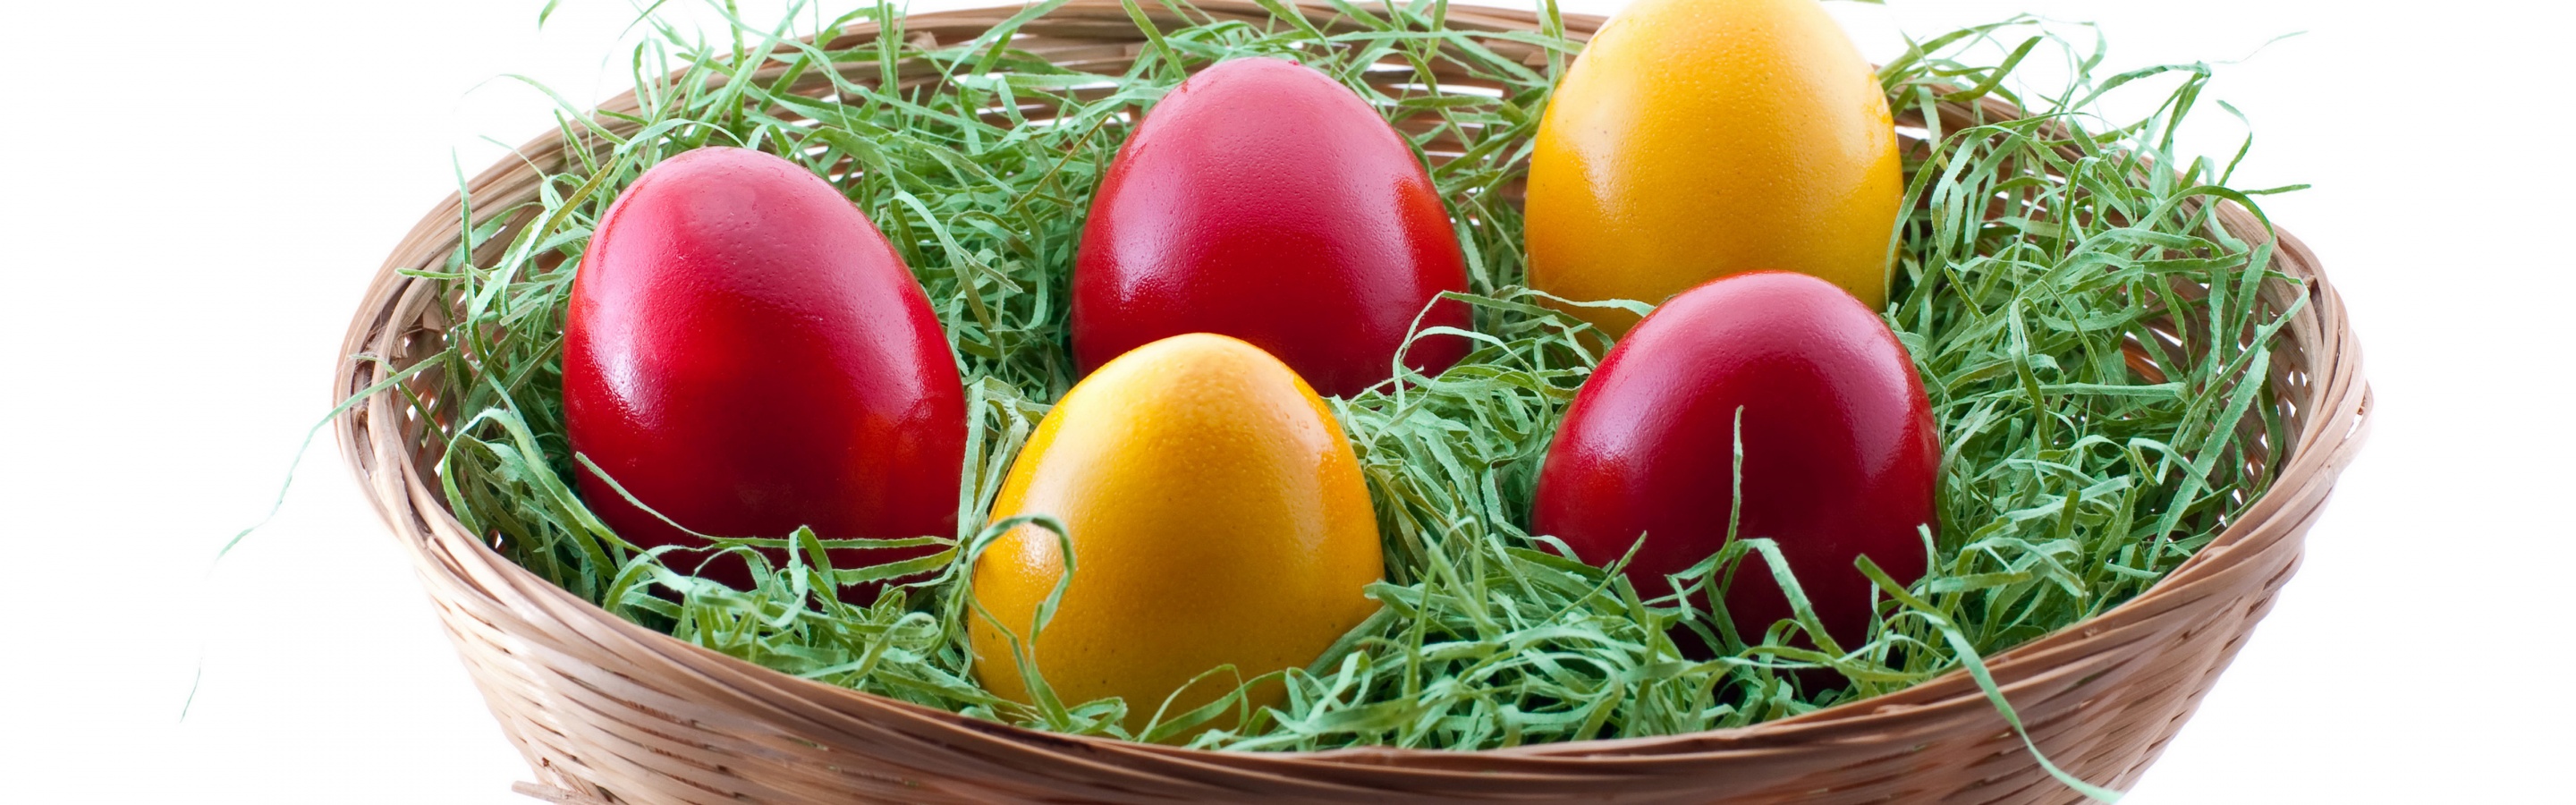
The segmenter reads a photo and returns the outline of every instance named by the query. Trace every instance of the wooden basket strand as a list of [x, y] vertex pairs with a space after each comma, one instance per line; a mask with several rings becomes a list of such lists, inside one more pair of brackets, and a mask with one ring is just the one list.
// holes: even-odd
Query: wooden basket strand
[[[2045, 773], [1969, 677], [1957, 672], [1891, 694], [1750, 727], [1665, 737], [1572, 742], [1477, 752], [1365, 749], [1304, 753], [1210, 752], [1029, 731], [787, 676], [686, 643], [612, 616], [498, 556], [449, 512], [432, 474], [442, 442], [401, 393], [379, 390], [333, 426], [356, 477], [414, 562], [431, 600], [489, 706], [540, 781], [520, 790], [561, 803], [1090, 802], [1428, 802], [2055, 803], [2080, 799]], [[2132, 785], [2190, 714], [2297, 566], [2303, 538], [2361, 439], [2371, 399], [2344, 306], [2304, 244], [2281, 233], [2275, 267], [2305, 281], [2305, 306], [2278, 338], [2270, 381], [2293, 433], [2275, 482], [2202, 551], [2144, 594], [2089, 621], [1988, 658], [1994, 676], [2048, 756], [2074, 775], [2119, 789]], [[334, 400], [367, 390], [439, 350], [453, 301], [437, 283], [400, 272], [436, 268], [460, 245], [462, 206], [453, 196], [407, 234], [377, 275], [349, 331], [333, 386]], [[1119, 72], [1141, 51], [1142, 38], [1119, 0], [1076, 0], [1022, 28], [1014, 46], [1081, 70]], [[566, 169], [575, 146], [550, 133], [469, 183], [475, 211], [510, 210], [535, 197], [541, 173]], [[905, 29], [915, 41], [963, 42], [1004, 21], [1016, 8], [915, 15]], [[1536, 30], [1530, 12], [1451, 7], [1447, 21], [1462, 30]], [[1197, 0], [1195, 7], [1213, 16], [1259, 22], [1269, 16], [1250, 0]], [[1991, 103], [1941, 109], [1947, 128], [2015, 114]], [[2262, 293], [2273, 311], [2289, 309], [2301, 286], [2274, 281]], [[2240, 209], [2220, 211], [2232, 231], [2260, 238], [2264, 229]], [[486, 260], [528, 221], [520, 217], [480, 246]], [[1602, 20], [1568, 15], [1568, 34], [1585, 39]], [[1537, 49], [1497, 40], [1495, 49], [1543, 64]], [[404, 381], [435, 408], [435, 376]], [[873, 39], [874, 27], [842, 31], [835, 48]], [[1146, 4], [1157, 25], [1186, 25], [1159, 4]], [[846, 66], [851, 81], [874, 81], [875, 66]], [[631, 94], [604, 108], [634, 111]]]

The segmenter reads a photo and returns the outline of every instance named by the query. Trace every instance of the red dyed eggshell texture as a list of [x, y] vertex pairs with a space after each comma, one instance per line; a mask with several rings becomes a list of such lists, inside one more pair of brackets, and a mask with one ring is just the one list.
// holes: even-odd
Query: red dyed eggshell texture
[[[1321, 72], [1280, 58], [1251, 58], [1220, 63], [1183, 82], [1153, 108], [1113, 162], [1091, 207], [1072, 280], [1071, 349], [1084, 373], [1141, 344], [1196, 331], [1241, 338], [1277, 356], [1325, 396], [1349, 396], [1389, 378], [1397, 348], [1416, 319], [1441, 291], [1466, 291], [1465, 265], [1448, 216], [1423, 165], [1389, 125], [1357, 95]], [[1406, 355], [1406, 365], [1433, 374], [1456, 362], [1469, 348], [1466, 338], [1436, 335], [1419, 341]], [[1422, 326], [1470, 327], [1465, 305], [1442, 300]]]
[[[783, 537], [806, 525], [824, 538], [899, 538], [954, 535], [966, 418], [958, 370], [923, 292], [896, 252], [866, 216], [832, 186], [802, 166], [762, 152], [721, 146], [681, 154], [647, 171], [611, 206], [590, 242], [573, 285], [565, 327], [564, 404], [571, 447], [605, 470], [634, 497], [692, 531], [728, 537]], [[643, 546], [704, 544], [633, 505], [594, 472], [578, 474], [583, 498], [620, 536]], [[936, 549], [834, 550], [836, 567], [883, 562]], [[728, 556], [709, 564], [702, 575], [740, 587], [750, 582], [746, 563]], [[846, 600], [873, 600], [875, 587], [843, 589]], [[674, 567], [695, 567], [694, 557], [672, 557]]]
[[[1641, 533], [1649, 536], [1626, 573], [1642, 596], [1671, 594], [1667, 579], [1722, 548], [1733, 498], [1735, 420], [1741, 406], [1743, 450], [1741, 536], [1775, 539], [1828, 632], [1846, 648], [1865, 638], [1872, 584], [1852, 564], [1864, 553], [1897, 580], [1910, 582], [1925, 572], [1926, 556], [1918, 525], [1932, 525], [1940, 449], [1925, 392], [1905, 350], [1875, 313], [1832, 283], [1802, 274], [1763, 272], [1731, 276], [1697, 286], [1667, 301], [1615, 346], [1570, 406], [1538, 480], [1533, 515], [1535, 530], [1562, 538], [1584, 561], [1602, 566], [1624, 554]], [[1792, 615], [1785, 597], [1759, 557], [1740, 564], [1727, 600], [1738, 633], [1753, 642], [1773, 623]]]

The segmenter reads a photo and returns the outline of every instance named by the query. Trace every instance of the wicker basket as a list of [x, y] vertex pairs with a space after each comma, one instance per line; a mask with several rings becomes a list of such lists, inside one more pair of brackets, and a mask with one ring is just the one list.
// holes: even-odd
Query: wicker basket
[[[1044, 733], [969, 718], [779, 674], [620, 620], [502, 558], [460, 525], [434, 487], [439, 444], [398, 392], [368, 398], [334, 426], [353, 471], [409, 554], [473, 678], [540, 781], [518, 790], [558, 802], [698, 803], [1327, 801], [1874, 802], [2069, 802], [2081, 797], [2048, 777], [1968, 676], [1958, 672], [1888, 695], [1746, 728], [1667, 737], [1576, 742], [1477, 752], [1364, 749], [1309, 753], [1220, 753]], [[2119, 789], [2133, 785], [2190, 714], [2298, 564], [2303, 537], [2360, 441], [2371, 399], [2343, 306], [2306, 247], [2282, 234], [2277, 268], [2307, 281], [2307, 305], [2280, 337], [2270, 378], [2296, 439], [2273, 485], [2208, 546], [2148, 592], [2092, 620], [1989, 658], [1994, 675], [2046, 754], [2074, 775]], [[460, 242], [460, 204], [452, 197], [410, 232], [376, 276], [342, 350], [390, 360], [343, 361], [334, 379], [334, 396], [354, 395], [437, 349], [453, 301], [437, 284], [397, 272], [437, 266]], [[1017, 47], [1093, 71], [1120, 71], [1143, 43], [1118, 0], [1078, 0], [1022, 28]], [[568, 164], [565, 141], [549, 134], [472, 181], [475, 210], [511, 210], [535, 195], [540, 173]], [[1003, 21], [1015, 8], [918, 15], [907, 21], [907, 37], [962, 42]], [[1469, 30], [1536, 29], [1531, 13], [1451, 7], [1448, 23]], [[1267, 19], [1249, 0], [1198, 0], [1196, 8], [1220, 17]], [[1992, 104], [1943, 109], [1950, 126], [2015, 113]], [[2273, 282], [2264, 293], [2274, 310], [2287, 309], [2297, 286]], [[2251, 217], [2230, 208], [2222, 216], [2239, 233], [2260, 234]], [[1568, 34], [1586, 38], [1602, 20], [1569, 15]], [[872, 27], [843, 31], [836, 47], [874, 38]], [[634, 110], [631, 94], [607, 107]], [[874, 80], [870, 64], [849, 78]]]

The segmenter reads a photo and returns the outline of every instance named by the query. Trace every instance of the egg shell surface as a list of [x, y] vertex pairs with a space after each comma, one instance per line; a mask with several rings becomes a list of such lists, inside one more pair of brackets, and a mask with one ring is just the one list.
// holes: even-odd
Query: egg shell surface
[[[954, 537], [965, 442], [965, 414], [959, 370], [919, 284], [874, 224], [833, 186], [804, 167], [764, 152], [712, 146], [677, 155], [644, 172], [604, 214], [577, 269], [564, 325], [564, 421], [572, 449], [608, 474], [582, 469], [577, 479], [584, 501], [620, 536], [641, 547], [707, 545], [690, 531], [724, 537], [786, 537], [801, 525], [829, 538]], [[667, 557], [668, 564], [742, 589], [752, 582], [742, 557], [687, 550]], [[929, 547], [831, 550], [836, 568], [880, 563], [936, 552]], [[840, 595], [859, 604], [874, 600], [878, 585], [853, 585]], [[771, 550], [772, 566], [785, 562], [784, 551]], [[628, 502], [630, 494], [662, 516]]]
[[[1380, 607], [1363, 593], [1384, 571], [1376, 521], [1357, 461], [1329, 407], [1279, 360], [1240, 339], [1193, 333], [1151, 343], [1108, 363], [1079, 383], [1046, 415], [1014, 462], [993, 509], [994, 521], [1024, 514], [1052, 515], [1067, 527], [1067, 541], [1035, 525], [1012, 529], [975, 557], [973, 593], [999, 624], [977, 617], [969, 625], [979, 681], [998, 696], [1029, 702], [1011, 641], [1030, 635], [1034, 614], [1065, 572], [1063, 545], [1069, 541], [1075, 568], [1057, 611], [1034, 642], [1035, 663], [1062, 702], [1073, 704], [1113, 695], [1126, 699], [1130, 729], [1141, 729], [1167, 696], [1204, 672], [1231, 663], [1243, 679], [1306, 664]], [[1192, 685], [1170, 712], [1184, 712], [1234, 689], [1238, 677], [1229, 675]], [[1256, 688], [1254, 708], [1278, 703], [1283, 688]]]
[[[1465, 263], [1451, 221], [1425, 166], [1397, 133], [1357, 94], [1317, 70], [1281, 58], [1247, 58], [1218, 63], [1185, 80], [1154, 106], [1114, 159], [1090, 207], [1072, 280], [1071, 349], [1084, 373], [1149, 341], [1192, 332], [1213, 332], [1243, 339], [1278, 357], [1325, 395], [1348, 397], [1391, 377], [1399, 349], [1413, 325], [1468, 328], [1470, 311], [1460, 302], [1434, 299], [1443, 291], [1467, 291]], [[1403, 355], [1405, 365], [1433, 375], [1458, 361], [1470, 348], [1464, 337], [1437, 335], [1418, 340]]]
[[[1614, 346], [1571, 404], [1541, 468], [1534, 496], [1533, 530], [1561, 538], [1585, 562], [1607, 566], [1645, 539], [1625, 573], [1642, 597], [1662, 597], [1675, 590], [1667, 579], [1716, 553], [1727, 543], [1730, 513], [1736, 504], [1738, 416], [1742, 449], [1740, 536], [1775, 539], [1826, 631], [1846, 649], [1865, 639], [1874, 585], [1853, 565], [1864, 554], [1899, 582], [1912, 582], [1927, 568], [1926, 544], [1917, 527], [1936, 527], [1935, 497], [1941, 453], [1927, 398], [1910, 357], [1879, 317], [1838, 287], [1805, 274], [1760, 271], [1715, 280], [1672, 298]], [[1766, 563], [1757, 556], [1739, 565], [1725, 601], [1737, 633], [1751, 643], [1793, 611]]]
[[[1875, 311], [1886, 304], [1890, 248], [1904, 189], [1892, 117], [1874, 71], [1817, 0], [1639, 0], [1616, 13], [1571, 66], [1551, 98], [1535, 136], [1527, 188], [1525, 235], [1529, 286], [1574, 300], [1633, 299], [1652, 304], [1713, 278], [1754, 270], [1798, 270], [1836, 283]], [[1616, 337], [1636, 322], [1634, 313], [1608, 308], [1566, 308]]]

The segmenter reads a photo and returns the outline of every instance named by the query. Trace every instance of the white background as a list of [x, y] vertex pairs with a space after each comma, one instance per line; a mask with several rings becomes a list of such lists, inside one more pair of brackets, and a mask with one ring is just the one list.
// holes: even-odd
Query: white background
[[[111, 3], [9, 2], [0, 21], [0, 408], [0, 541], [8, 624], [0, 653], [0, 800], [20, 802], [523, 803], [506, 786], [529, 776], [469, 685], [407, 566], [326, 440], [308, 456], [280, 515], [217, 567], [215, 547], [266, 512], [303, 433], [327, 407], [326, 379], [360, 291], [397, 238], [468, 175], [502, 157], [480, 134], [516, 144], [550, 125], [550, 100], [501, 74], [529, 74], [585, 105], [623, 88], [624, 0], [570, 0], [541, 34], [534, 0], [392, 4], [315, 0], [220, 3], [133, 0]], [[2570, 184], [2564, 35], [2576, 21], [2563, 3], [2451, 3], [2432, 8], [2354, 2], [1897, 0], [1892, 8], [1832, 4], [1873, 59], [1896, 53], [1898, 27], [1929, 33], [2030, 9], [2104, 25], [2115, 65], [2242, 58], [2278, 34], [2307, 31], [2224, 70], [2211, 92], [2245, 110], [2261, 135], [2243, 183], [2316, 185], [2270, 204], [2273, 217], [2315, 246], [2353, 309], [2379, 398], [2374, 438], [2311, 536], [2309, 561], [2195, 719], [2136, 791], [2130, 803], [2566, 801], [2571, 650], [2560, 631], [2576, 534], [2566, 519], [2569, 378]], [[2236, 124], [2214, 114], [2205, 149], [2232, 148]]]

